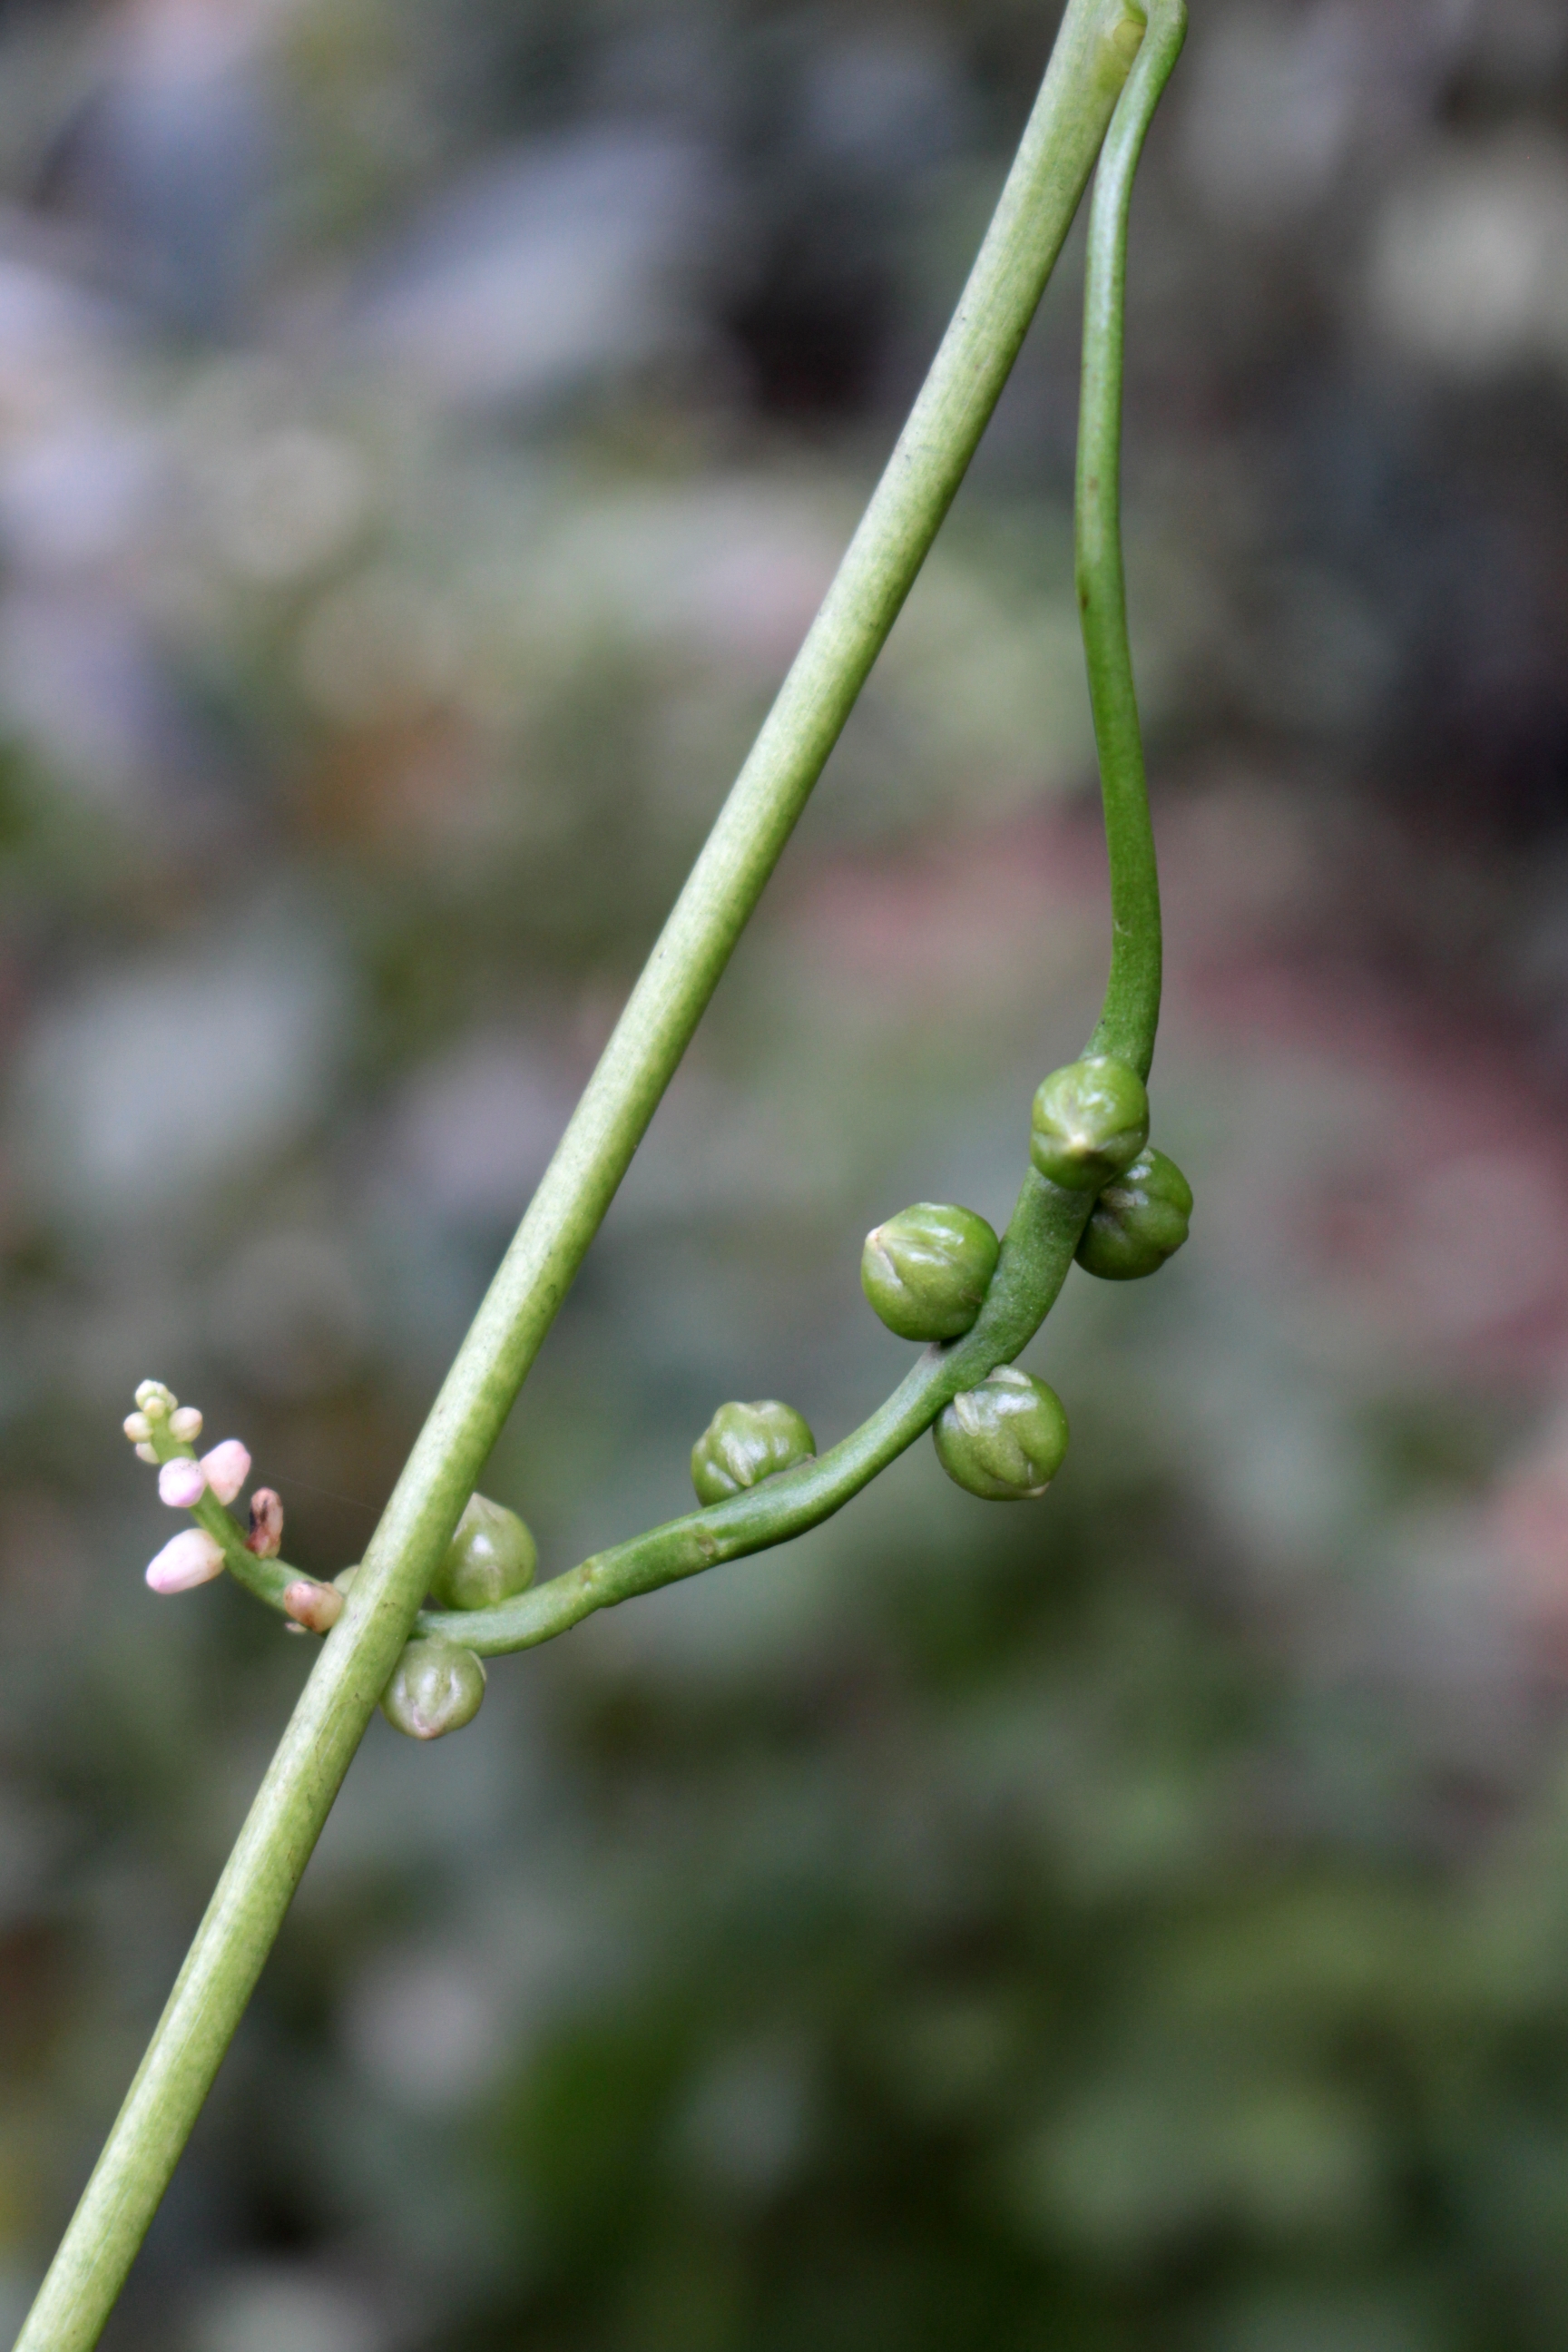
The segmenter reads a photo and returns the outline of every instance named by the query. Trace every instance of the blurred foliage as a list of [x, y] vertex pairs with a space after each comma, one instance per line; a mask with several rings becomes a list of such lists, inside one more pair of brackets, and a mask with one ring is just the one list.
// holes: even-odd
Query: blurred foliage
[[[1195, 1179], [1194, 1239], [1153, 1286], [1071, 1284], [1032, 1359], [1068, 1402], [1074, 1451], [1046, 1504], [1010, 1511], [956, 1494], [923, 1446], [827, 1528], [497, 1664], [475, 1727], [428, 1753], [375, 1723], [110, 2336], [121, 2352], [832, 2352], [874, 2345], [1132, 2352], [1546, 2352], [1568, 2325], [1568, 1896], [1561, 1690], [1568, 1653], [1567, 860], [1568, 26], [1555, 0], [1205, 0], [1150, 151], [1134, 224], [1128, 466], [1133, 615], [1170, 893], [1171, 986], [1154, 1129]], [[15, 5], [0, 23], [0, 1546], [8, 1643], [0, 1739], [0, 2305], [18, 2315], [138, 2056], [307, 1662], [237, 1591], [153, 1601], [138, 1571], [168, 1528], [117, 1433], [135, 1380], [156, 1373], [246, 1441], [289, 1507], [290, 1556], [325, 1574], [356, 1557], [441, 1371], [835, 562], [954, 296], [1048, 48], [1049, 9], [768, 0], [162, 0]], [[1032, 1087], [1079, 1046], [1103, 968], [1102, 873], [1069, 575], [1077, 270], [1071, 247], [968, 486], [503, 1441], [488, 1484], [539, 1532], [546, 1573], [683, 1504], [689, 1447], [721, 1398], [785, 1395], [828, 1442], [893, 1383], [904, 1354], [858, 1297], [859, 1236], [910, 1199], [959, 1199], [1000, 1222], [1024, 1167]]]

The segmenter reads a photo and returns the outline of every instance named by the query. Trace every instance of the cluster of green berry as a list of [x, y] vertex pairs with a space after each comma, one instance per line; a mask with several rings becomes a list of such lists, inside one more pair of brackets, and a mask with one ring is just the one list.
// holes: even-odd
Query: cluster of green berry
[[[1090, 1055], [1057, 1071], [1041, 1084], [1033, 1105], [1030, 1158], [1042, 1178], [1069, 1192], [1095, 1196], [1075, 1257], [1087, 1271], [1106, 1280], [1128, 1280], [1155, 1272], [1187, 1239], [1194, 1195], [1175, 1162], [1148, 1145], [1149, 1103], [1143, 1082], [1131, 1066], [1110, 1056]], [[978, 1320], [1001, 1255], [999, 1237], [984, 1217], [962, 1206], [922, 1202], [905, 1210], [867, 1235], [861, 1264], [861, 1283], [870, 1305], [891, 1331], [910, 1341], [945, 1343], [964, 1336]], [[955, 1483], [984, 1499], [1013, 1500], [1042, 1496], [1065, 1457], [1069, 1432], [1062, 1402], [1047, 1382], [1005, 1363], [946, 1404], [931, 1431], [938, 1458]], [[816, 1442], [802, 1414], [777, 1399], [721, 1406], [692, 1452], [692, 1480], [700, 1503], [711, 1505], [812, 1457]]]

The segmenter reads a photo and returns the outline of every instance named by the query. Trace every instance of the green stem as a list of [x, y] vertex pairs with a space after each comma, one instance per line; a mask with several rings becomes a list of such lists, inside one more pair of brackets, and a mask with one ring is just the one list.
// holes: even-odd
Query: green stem
[[995, 404], [1070, 223], [1127, 72], [1141, 15], [1123, 0], [1069, 0], [1044, 84], [987, 236], [930, 375], [823, 605], [437, 1399], [369, 1547], [342, 1621], [326, 1639], [99, 2161], [17, 2341], [16, 2352], [88, 2352], [100, 2335], [247, 2001], [345, 1772], [405, 1640], [433, 1571], [517, 1392], [941, 524]]
[[1020, 1193], [981, 1318], [963, 1339], [927, 1349], [892, 1396], [850, 1435], [822, 1455], [763, 1480], [756, 1486], [593, 1556], [570, 1571], [492, 1609], [471, 1612], [422, 1612], [415, 1623], [421, 1633], [439, 1633], [487, 1656], [532, 1646], [565, 1631], [597, 1609], [789, 1539], [830, 1517], [920, 1436], [953, 1396], [978, 1384], [995, 1365], [1012, 1360], [1038, 1328], [1061, 1288], [1093, 1202], [1089, 1195], [1066, 1192], [1030, 1171]]
[[[1077, 581], [1100, 764], [1113, 911], [1112, 957], [1104, 1003], [1089, 1051], [1116, 1054], [1147, 1076], [1152, 1064], [1161, 995], [1161, 904], [1126, 617], [1119, 495], [1125, 268], [1131, 184], [1149, 121], [1181, 48], [1186, 23], [1182, 0], [1152, 0], [1148, 29], [1108, 132], [1095, 180], [1086, 280], [1077, 507]], [[830, 1452], [736, 1496], [647, 1532], [490, 1611], [422, 1612], [416, 1623], [488, 1655], [531, 1646], [566, 1630], [597, 1609], [797, 1536], [837, 1511], [929, 1426], [951, 1398], [1013, 1359], [1038, 1328], [1061, 1287], [1092, 1202], [1088, 1196], [1064, 1193], [1031, 1171], [1019, 1196], [983, 1314], [963, 1339], [928, 1351], [885, 1405]]]
[[1147, 0], [1147, 30], [1104, 142], [1089, 221], [1075, 508], [1076, 577], [1102, 785], [1111, 892], [1112, 952], [1105, 1002], [1089, 1051], [1114, 1055], [1149, 1076], [1162, 985], [1162, 925], [1156, 866], [1126, 613], [1120, 499], [1125, 285], [1129, 216], [1134, 175], [1150, 121], [1184, 43], [1186, 21], [1184, 0]]

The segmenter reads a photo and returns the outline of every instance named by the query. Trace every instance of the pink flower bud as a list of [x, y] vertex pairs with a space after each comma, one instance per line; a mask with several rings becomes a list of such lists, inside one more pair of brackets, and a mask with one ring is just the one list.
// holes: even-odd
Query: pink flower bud
[[153, 1432], [152, 1424], [145, 1414], [138, 1412], [127, 1416], [122, 1424], [125, 1436], [134, 1444], [143, 1444], [151, 1442]]
[[190, 1508], [200, 1499], [206, 1487], [206, 1476], [199, 1464], [184, 1456], [165, 1461], [161, 1469], [158, 1484], [161, 1500], [172, 1508]]
[[181, 1443], [193, 1443], [200, 1435], [203, 1426], [203, 1416], [200, 1411], [193, 1406], [179, 1406], [171, 1413], [169, 1425], [172, 1434]]
[[342, 1614], [344, 1605], [343, 1596], [331, 1586], [300, 1578], [289, 1584], [283, 1593], [283, 1607], [289, 1618], [307, 1630], [322, 1634], [327, 1633]]
[[205, 1529], [191, 1527], [174, 1537], [155, 1557], [146, 1570], [146, 1582], [154, 1591], [165, 1595], [186, 1591], [211, 1580], [222, 1571], [224, 1561], [221, 1548]]
[[243, 1443], [235, 1438], [222, 1442], [201, 1458], [200, 1465], [215, 1495], [225, 1504], [232, 1502], [248, 1477], [252, 1459]]
[[260, 1486], [252, 1493], [249, 1507], [249, 1530], [246, 1539], [246, 1548], [262, 1559], [275, 1558], [280, 1553], [284, 1524], [284, 1513], [281, 1499], [274, 1490]]
[[135, 1452], [138, 1458], [147, 1464], [156, 1465], [159, 1458], [154, 1447], [151, 1443], [144, 1442], [136, 1444]]

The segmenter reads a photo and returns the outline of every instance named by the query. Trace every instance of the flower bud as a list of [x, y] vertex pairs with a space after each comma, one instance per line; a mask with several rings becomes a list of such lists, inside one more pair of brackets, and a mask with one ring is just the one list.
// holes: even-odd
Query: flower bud
[[220, 1546], [204, 1528], [192, 1527], [176, 1535], [155, 1557], [145, 1571], [146, 1583], [156, 1592], [166, 1595], [190, 1590], [219, 1575], [225, 1564]]
[[477, 1713], [484, 1696], [485, 1669], [477, 1654], [442, 1637], [431, 1636], [412, 1640], [403, 1651], [381, 1702], [382, 1711], [393, 1727], [416, 1738], [431, 1739], [465, 1726]]
[[1089, 1056], [1050, 1074], [1037, 1091], [1032, 1112], [1031, 1158], [1039, 1173], [1069, 1192], [1096, 1192], [1135, 1158], [1147, 1141], [1150, 1107], [1142, 1080], [1129, 1066], [1106, 1055]]
[[188, 1508], [194, 1506], [206, 1490], [207, 1480], [202, 1465], [188, 1457], [179, 1456], [163, 1463], [158, 1484], [161, 1501], [172, 1508]]
[[464, 1611], [493, 1606], [523, 1591], [531, 1583], [537, 1565], [537, 1546], [529, 1528], [517, 1514], [476, 1493], [469, 1497], [450, 1543], [432, 1578], [429, 1593], [437, 1608]]
[[204, 1423], [204, 1417], [200, 1411], [193, 1406], [179, 1406], [170, 1413], [169, 1425], [172, 1435], [180, 1442], [193, 1444], [201, 1433]]
[[331, 1586], [301, 1577], [286, 1587], [282, 1596], [282, 1605], [289, 1618], [304, 1630], [324, 1635], [337, 1622], [345, 1605], [342, 1594]]
[[163, 1420], [175, 1409], [177, 1400], [164, 1383], [155, 1381], [145, 1381], [139, 1385], [135, 1392], [135, 1402], [142, 1413], [151, 1422]]
[[273, 1490], [263, 1487], [255, 1490], [249, 1501], [249, 1525], [244, 1547], [258, 1559], [275, 1559], [280, 1552], [284, 1525], [284, 1513], [280, 1496]]
[[134, 1450], [138, 1459], [152, 1465], [158, 1465], [159, 1456], [154, 1446], [149, 1442], [137, 1443]]
[[970, 1329], [977, 1318], [998, 1259], [1000, 1244], [993, 1228], [983, 1217], [963, 1207], [921, 1202], [900, 1213], [868, 1234], [861, 1261], [861, 1285], [874, 1310], [893, 1332], [908, 1340], [951, 1340]]
[[136, 1412], [127, 1416], [122, 1424], [125, 1436], [134, 1445], [139, 1447], [150, 1444], [153, 1433], [153, 1426], [145, 1414]]
[[721, 1406], [691, 1452], [691, 1477], [698, 1499], [703, 1506], [720, 1502], [815, 1454], [815, 1439], [805, 1419], [791, 1407], [774, 1399], [748, 1403], [731, 1402]]
[[1194, 1197], [1189, 1184], [1174, 1162], [1160, 1151], [1149, 1147], [1100, 1192], [1076, 1253], [1079, 1263], [1095, 1276], [1114, 1281], [1136, 1278], [1154, 1272], [1187, 1240]]
[[335, 1588], [346, 1596], [352, 1589], [353, 1581], [358, 1575], [361, 1564], [355, 1563], [350, 1565], [334, 1576], [332, 1581]]
[[222, 1442], [201, 1458], [200, 1465], [215, 1495], [226, 1505], [233, 1501], [248, 1476], [252, 1459], [243, 1443], [235, 1438]]
[[982, 1384], [955, 1397], [939, 1417], [932, 1433], [938, 1456], [951, 1478], [970, 1492], [985, 1499], [1026, 1499], [1042, 1495], [1064, 1460], [1068, 1438], [1067, 1419], [1059, 1399], [1047, 1384], [1012, 1365], [994, 1369]]

